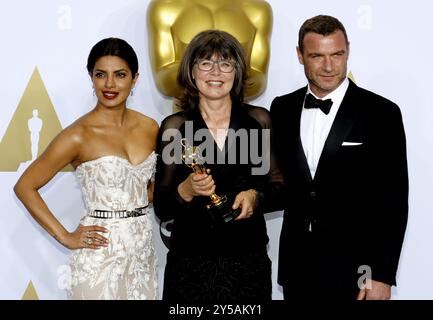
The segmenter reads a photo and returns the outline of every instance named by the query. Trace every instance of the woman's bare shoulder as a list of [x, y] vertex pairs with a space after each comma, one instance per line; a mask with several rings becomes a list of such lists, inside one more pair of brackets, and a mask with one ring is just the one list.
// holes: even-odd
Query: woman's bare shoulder
[[144, 114], [134, 110], [129, 109], [134, 120], [139, 126], [144, 128], [153, 132], [158, 131], [159, 127], [159, 126], [156, 120]]
[[90, 112], [89, 112], [77, 119], [63, 130], [60, 134], [66, 138], [70, 138], [76, 142], [80, 142], [84, 141], [89, 133], [90, 129], [92, 126], [92, 116]]

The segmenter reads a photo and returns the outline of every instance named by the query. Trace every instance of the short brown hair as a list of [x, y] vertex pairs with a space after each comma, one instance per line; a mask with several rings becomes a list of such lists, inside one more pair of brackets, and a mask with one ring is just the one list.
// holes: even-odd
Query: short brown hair
[[318, 15], [307, 20], [303, 23], [299, 31], [298, 42], [298, 46], [302, 54], [304, 48], [303, 45], [303, 40], [307, 33], [311, 32], [326, 36], [340, 29], [343, 33], [347, 44], [349, 43], [346, 31], [342, 23], [338, 19], [331, 16], [325, 15]]
[[243, 97], [244, 83], [247, 78], [247, 63], [244, 49], [237, 39], [227, 32], [219, 30], [207, 30], [201, 32], [194, 37], [189, 44], [183, 56], [179, 69], [177, 78], [178, 84], [184, 88], [184, 92], [180, 102], [181, 109], [185, 110], [197, 107], [199, 102], [199, 92], [192, 75], [192, 70], [198, 59], [209, 59], [215, 54], [225, 59], [232, 59], [234, 63], [234, 68], [235, 76], [233, 86], [230, 92], [230, 95], [233, 103], [243, 102]]

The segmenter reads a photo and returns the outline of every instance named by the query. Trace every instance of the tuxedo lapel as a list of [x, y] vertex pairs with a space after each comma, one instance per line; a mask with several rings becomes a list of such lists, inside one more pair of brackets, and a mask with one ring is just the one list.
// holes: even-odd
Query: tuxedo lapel
[[[295, 99], [294, 104], [297, 107], [293, 108], [294, 110], [294, 114], [292, 118], [294, 121], [293, 125], [295, 129], [288, 134], [291, 134], [295, 140], [295, 150], [297, 163], [307, 182], [313, 181], [305, 153], [302, 144], [300, 131], [301, 117], [304, 99], [307, 91], [307, 87], [305, 87]], [[293, 136], [293, 132], [295, 133]]]
[[330, 163], [335, 156], [338, 150], [349, 133], [359, 115], [359, 108], [357, 108], [356, 96], [357, 86], [349, 79], [350, 83], [333, 123], [322, 152], [320, 158], [316, 172], [315, 179], [318, 180], [322, 172], [326, 171], [327, 164]]

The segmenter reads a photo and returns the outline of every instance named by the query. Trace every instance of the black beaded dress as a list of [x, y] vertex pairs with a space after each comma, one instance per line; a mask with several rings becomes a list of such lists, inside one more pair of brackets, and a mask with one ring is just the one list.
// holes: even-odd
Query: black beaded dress
[[[203, 135], [208, 129], [198, 109], [191, 109], [168, 116], [161, 124], [157, 149], [158, 156], [154, 196], [154, 207], [156, 215], [163, 221], [173, 220], [170, 244], [164, 276], [163, 300], [172, 301], [263, 301], [270, 300], [272, 291], [271, 278], [271, 262], [267, 254], [268, 239], [264, 214], [278, 207], [277, 203], [283, 184], [281, 175], [275, 164], [271, 145], [270, 131], [271, 125], [269, 113], [266, 109], [245, 104], [239, 104], [232, 107], [229, 131], [239, 134], [237, 139], [226, 139], [224, 147], [221, 151], [213, 140], [214, 151], [213, 160], [205, 164], [216, 183], [216, 195], [226, 195], [231, 203], [239, 192], [251, 189], [258, 190], [258, 205], [250, 218], [224, 223], [215, 222], [206, 209], [210, 197], [194, 197], [191, 202], [185, 202], [177, 192], [178, 185], [186, 179], [192, 170], [180, 160], [177, 152], [177, 163], [167, 163], [170, 149], [174, 149], [181, 144], [180, 139], [189, 136], [195, 146], [203, 143]], [[261, 157], [254, 157], [258, 154], [263, 156], [261, 161], [256, 161]], [[191, 139], [191, 129], [194, 135]]]

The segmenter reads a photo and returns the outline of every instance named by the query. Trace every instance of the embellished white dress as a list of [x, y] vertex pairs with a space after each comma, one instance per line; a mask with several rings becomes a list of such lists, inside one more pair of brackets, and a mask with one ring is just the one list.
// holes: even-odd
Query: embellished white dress
[[[152, 300], [158, 298], [157, 289], [156, 259], [154, 249], [152, 227], [152, 222], [147, 208], [146, 214], [137, 217], [117, 218], [99, 218], [89, 217], [87, 213], [81, 220], [81, 225], [98, 225], [108, 229], [110, 233], [100, 233], [109, 240], [108, 246], [96, 250], [86, 248], [73, 251], [70, 261], [71, 277], [69, 295], [70, 299], [141, 299]], [[126, 159], [116, 156], [105, 156], [83, 163], [76, 168], [76, 176], [80, 182], [87, 212], [98, 210], [116, 211], [121, 210], [134, 210], [148, 205], [147, 187], [148, 181], [154, 177], [156, 161], [156, 155], [153, 151], [143, 162], [137, 165], [133, 165]]]

